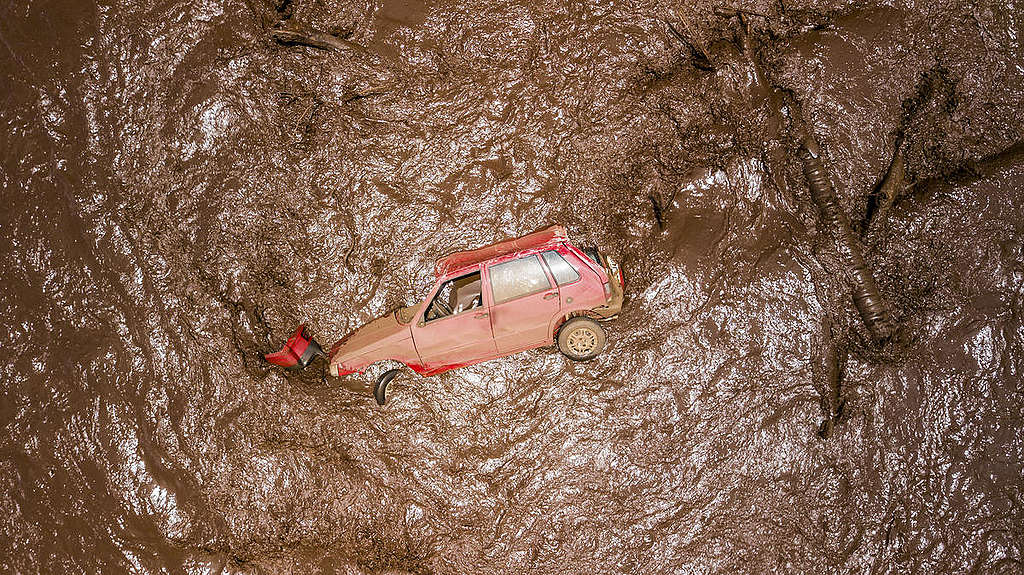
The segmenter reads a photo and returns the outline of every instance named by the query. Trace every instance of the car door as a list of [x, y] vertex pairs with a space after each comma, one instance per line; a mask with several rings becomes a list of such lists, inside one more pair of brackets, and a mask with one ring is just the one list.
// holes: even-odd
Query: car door
[[489, 316], [489, 310], [482, 292], [481, 271], [477, 271], [444, 280], [431, 295], [412, 328], [413, 341], [422, 363], [428, 373], [472, 363], [497, 356]]
[[490, 315], [492, 329], [498, 353], [502, 355], [551, 343], [549, 329], [552, 318], [560, 312], [559, 290], [541, 263], [538, 255], [531, 255], [504, 262], [490, 265], [487, 269], [487, 279], [492, 299]]

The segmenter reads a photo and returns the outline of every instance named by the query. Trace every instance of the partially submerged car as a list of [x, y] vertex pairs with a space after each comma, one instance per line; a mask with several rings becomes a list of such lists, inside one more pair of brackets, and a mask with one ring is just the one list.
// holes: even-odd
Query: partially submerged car
[[[421, 303], [399, 309], [362, 326], [335, 343], [328, 357], [330, 374], [337, 377], [363, 373], [371, 375], [378, 404], [384, 405], [388, 386], [403, 365], [425, 377], [534, 348], [556, 345], [565, 356], [575, 361], [587, 361], [599, 355], [606, 342], [606, 333], [598, 322], [616, 318], [623, 304], [624, 277], [616, 261], [593, 248], [582, 250], [569, 242], [565, 227], [555, 225], [527, 235], [476, 249], [454, 253], [435, 261], [436, 285]], [[318, 356], [326, 356], [302, 325], [279, 352], [265, 355], [267, 361], [289, 368], [303, 368]]]

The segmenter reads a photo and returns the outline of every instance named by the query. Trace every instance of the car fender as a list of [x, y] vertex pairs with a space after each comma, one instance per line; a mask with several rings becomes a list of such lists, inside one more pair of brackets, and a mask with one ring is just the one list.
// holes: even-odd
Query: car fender
[[553, 344], [560, 328], [565, 322], [572, 318], [581, 316], [588, 317], [595, 319], [600, 319], [600, 317], [587, 308], [578, 308], [565, 312], [561, 312], [552, 319], [549, 326], [549, 334], [551, 343]]
[[401, 353], [395, 353], [394, 346], [387, 349], [373, 350], [381, 352], [368, 354], [359, 358], [360, 364], [355, 370], [362, 374], [369, 367], [377, 363], [387, 361], [393, 361], [398, 362], [415, 371], [420, 372], [420, 362], [418, 356], [411, 356]]

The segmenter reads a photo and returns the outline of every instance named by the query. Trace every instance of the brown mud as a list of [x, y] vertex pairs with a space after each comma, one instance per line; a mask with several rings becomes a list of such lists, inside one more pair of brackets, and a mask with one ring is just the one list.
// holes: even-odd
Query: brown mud
[[[388, 1], [358, 4], [326, 0], [240, 0], [119, 4], [33, 0], [0, 7], [0, 73], [3, 83], [0, 339], [7, 361], [0, 364], [0, 573], [1021, 573], [1024, 518], [1021, 472], [1024, 350], [1024, 57], [1021, 16], [1012, 4], [755, 2], [726, 4]], [[566, 224], [574, 238], [620, 256], [629, 281], [623, 315], [610, 325], [607, 352], [589, 364], [572, 364], [552, 350], [537, 350], [432, 378], [395, 380], [388, 406], [379, 409], [362, 382], [339, 382], [316, 369], [286, 375], [261, 360], [304, 320], [326, 345], [360, 323], [424, 296], [438, 255], [531, 231], [553, 221]], [[877, 345], [855, 309], [841, 258], [820, 222], [797, 154], [803, 133], [813, 135], [899, 335]]]

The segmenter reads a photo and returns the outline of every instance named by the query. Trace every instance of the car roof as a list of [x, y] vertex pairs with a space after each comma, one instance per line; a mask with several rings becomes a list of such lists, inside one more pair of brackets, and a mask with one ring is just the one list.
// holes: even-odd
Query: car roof
[[550, 246], [554, 246], [568, 239], [566, 229], [560, 225], [553, 225], [518, 238], [508, 239], [472, 250], [455, 252], [437, 260], [435, 264], [435, 273], [437, 278], [441, 278], [461, 269], [476, 265], [503, 256]]

